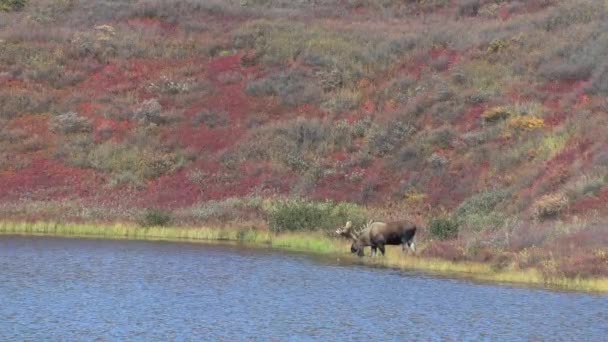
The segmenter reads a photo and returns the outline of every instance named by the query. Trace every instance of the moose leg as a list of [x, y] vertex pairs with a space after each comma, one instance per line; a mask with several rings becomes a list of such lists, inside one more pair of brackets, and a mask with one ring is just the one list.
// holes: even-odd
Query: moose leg
[[377, 251], [376, 246], [371, 246], [371, 257], [375, 257], [377, 253]]
[[408, 246], [410, 250], [414, 253], [416, 252], [415, 245], [415, 239], [413, 236], [408, 242]]
[[379, 247], [381, 254], [382, 252], [382, 256], [386, 255], [385, 254], [385, 246], [383, 244], [379, 244], [381, 245], [378, 245], [378, 249]]
[[412, 241], [410, 240], [402, 240], [401, 246], [402, 248], [402, 253], [406, 253], [406, 248], [407, 248], [411, 249], [411, 245]]

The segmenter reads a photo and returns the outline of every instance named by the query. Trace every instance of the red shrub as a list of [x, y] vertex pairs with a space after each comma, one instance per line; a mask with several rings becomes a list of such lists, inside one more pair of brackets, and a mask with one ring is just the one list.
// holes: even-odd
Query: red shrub
[[164, 208], [173, 208], [194, 205], [200, 198], [202, 189], [188, 179], [186, 172], [184, 170], [168, 175], [164, 175], [150, 182], [147, 187], [139, 202], [140, 206], [145, 207], [149, 207], [154, 206]]
[[464, 249], [455, 242], [451, 241], [434, 241], [420, 253], [426, 257], [439, 258], [454, 261], [462, 261], [466, 259], [464, 253]]
[[599, 251], [582, 254], [574, 255], [560, 262], [558, 268], [566, 277], [580, 277], [584, 278], [595, 277], [603, 277], [608, 276], [608, 254], [604, 249], [604, 252]]
[[32, 199], [33, 200], [58, 200], [70, 198], [88, 197], [96, 194], [103, 183], [94, 171], [74, 168], [66, 166], [56, 161], [44, 159], [34, 159], [29, 167], [15, 172], [8, 171], [0, 174], [0, 200]]

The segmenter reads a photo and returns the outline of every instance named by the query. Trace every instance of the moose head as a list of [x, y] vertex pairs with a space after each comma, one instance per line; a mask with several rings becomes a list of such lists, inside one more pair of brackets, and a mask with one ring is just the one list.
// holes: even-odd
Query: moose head
[[355, 231], [353, 226], [352, 221], [347, 221], [344, 227], [339, 228], [334, 232], [338, 235], [352, 240], [351, 251], [353, 253], [355, 253], [361, 256], [363, 253], [363, 247], [368, 244], [364, 243], [367, 241], [366, 237], [374, 221], [371, 220], [360, 229]]

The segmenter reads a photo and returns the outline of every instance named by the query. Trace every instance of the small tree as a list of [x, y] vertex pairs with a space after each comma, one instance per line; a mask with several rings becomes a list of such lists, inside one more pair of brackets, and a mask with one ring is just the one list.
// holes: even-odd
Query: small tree
[[23, 9], [26, 5], [28, 1], [29, 0], [0, 0], [0, 11], [7, 11], [5, 12], [13, 11], [17, 11]]
[[170, 224], [172, 220], [172, 215], [168, 212], [158, 209], [147, 209], [144, 214], [140, 222], [141, 225], [145, 227], [158, 226], [166, 226]]
[[456, 238], [458, 234], [459, 226], [458, 222], [450, 218], [446, 217], [440, 217], [432, 220], [429, 225], [430, 231], [431, 236], [440, 240], [447, 240], [451, 239]]

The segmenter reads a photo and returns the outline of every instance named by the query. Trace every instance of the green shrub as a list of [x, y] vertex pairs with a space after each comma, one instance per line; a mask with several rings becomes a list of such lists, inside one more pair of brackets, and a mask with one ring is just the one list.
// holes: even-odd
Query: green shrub
[[436, 170], [442, 170], [448, 165], [450, 161], [446, 157], [441, 155], [437, 153], [432, 153], [428, 160], [427, 160], [431, 167]]
[[456, 211], [457, 216], [465, 216], [478, 213], [485, 214], [492, 212], [496, 206], [510, 197], [510, 193], [505, 190], [486, 190], [470, 197], [461, 204]]
[[245, 142], [239, 147], [242, 158], [257, 160], [270, 160], [277, 161], [295, 170], [306, 171], [315, 163], [319, 156], [350, 146], [352, 139], [352, 127], [345, 122], [334, 124], [329, 121], [322, 121], [318, 119], [309, 119], [299, 118], [297, 119], [283, 122], [262, 127], [253, 131], [252, 136], [246, 141], [256, 141], [255, 145]]
[[26, 114], [39, 114], [50, 110], [52, 106], [54, 99], [50, 96], [38, 93], [30, 93], [23, 91], [13, 91], [0, 94], [0, 118], [5, 119], [11, 119]]
[[567, 186], [566, 187], [568, 197], [573, 200], [586, 196], [596, 196], [600, 193], [606, 182], [608, 175], [604, 176], [598, 174], [596, 175], [586, 175], [580, 178]]
[[140, 224], [145, 227], [162, 226], [166, 226], [170, 224], [173, 220], [172, 214], [168, 212], [158, 209], [147, 209], [144, 213], [140, 220]]
[[383, 98], [395, 100], [399, 103], [403, 104], [407, 103], [409, 99], [413, 96], [415, 91], [414, 89], [416, 82], [414, 78], [407, 76], [398, 79], [392, 82], [387, 88], [383, 90], [381, 94]]
[[286, 73], [280, 73], [272, 74], [266, 77], [249, 82], [246, 87], [246, 92], [252, 96], [278, 96], [283, 104], [290, 106], [297, 106], [310, 103], [314, 104], [319, 102], [321, 95], [321, 90], [310, 77], [304, 72], [300, 70], [293, 70]]
[[116, 43], [117, 37], [117, 33], [115, 28], [109, 25], [100, 25], [91, 30], [81, 31], [76, 32], [70, 41], [69, 55], [81, 58], [90, 56], [96, 58], [102, 62], [106, 62], [111, 58], [117, 55], [118, 48]]
[[450, 148], [452, 145], [452, 141], [456, 138], [456, 133], [454, 129], [448, 126], [448, 127], [441, 128], [434, 131], [431, 134], [428, 141], [431, 145], [434, 145], [444, 149]]
[[163, 145], [159, 140], [158, 127], [148, 129], [140, 129], [126, 141], [120, 143], [109, 141], [99, 144], [95, 143], [91, 134], [87, 133], [64, 135], [55, 157], [60, 159], [64, 159], [66, 163], [72, 166], [86, 168], [92, 168], [103, 172], [111, 176], [110, 185], [117, 185], [127, 183], [138, 186], [142, 184], [144, 180], [153, 178], [176, 171], [186, 164], [189, 159], [181, 150], [174, 150]]
[[268, 64], [279, 65], [300, 59], [303, 63], [321, 70], [333, 80], [324, 84], [329, 90], [339, 86], [352, 86], [361, 78], [372, 74], [389, 66], [393, 60], [402, 56], [403, 52], [413, 48], [414, 44], [413, 40], [409, 38], [402, 38], [388, 42], [370, 34], [352, 34], [330, 30], [321, 27], [284, 21], [257, 20], [248, 22], [236, 33], [233, 44], [237, 48], [251, 48], [259, 52], [262, 61]]
[[380, 128], [371, 132], [369, 139], [369, 149], [372, 154], [380, 156], [385, 155], [401, 145], [402, 141], [412, 135], [415, 129], [411, 126], [400, 121], [394, 121], [389, 123], [386, 127]]
[[509, 199], [511, 195], [507, 190], [487, 190], [470, 197], [461, 204], [456, 211], [456, 218], [460, 225], [471, 229], [475, 231], [480, 231], [489, 228], [495, 228], [501, 226], [504, 222], [507, 216], [494, 210], [501, 203]]
[[92, 131], [92, 125], [91, 121], [87, 118], [82, 116], [75, 112], [69, 112], [62, 114], [58, 115], [52, 118], [50, 122], [50, 127], [51, 131], [58, 133], [66, 134], [77, 133], [84, 133]]
[[168, 113], [164, 112], [161, 105], [157, 99], [149, 99], [144, 101], [136, 107], [133, 113], [132, 118], [137, 121], [143, 124], [148, 124], [153, 123], [159, 125], [169, 123], [173, 119]]
[[345, 89], [341, 89], [335, 93], [331, 96], [321, 105], [322, 109], [327, 111], [331, 113], [340, 114], [354, 109], [358, 107], [360, 103], [361, 99], [361, 93], [356, 90]]
[[[474, 61], [465, 65], [462, 70], [466, 75], [466, 82], [473, 86], [478, 93], [474, 96], [481, 98], [487, 98], [501, 93], [505, 85], [513, 78], [512, 71], [507, 66], [500, 64], [487, 62], [487, 61], [482, 60], [480, 61]], [[473, 101], [475, 102], [479, 102], [479, 98]]]
[[274, 202], [268, 210], [268, 220], [271, 231], [275, 232], [292, 231], [307, 231], [314, 230], [329, 231], [344, 224], [346, 221], [351, 220], [357, 227], [364, 223], [364, 216], [363, 209], [355, 204], [345, 203], [337, 203], [329, 201], [321, 202], [317, 202], [300, 199], [289, 199]]
[[588, 23], [601, 18], [603, 11], [601, 1], [586, 0], [582, 1], [565, 2], [563, 5], [558, 6], [552, 14], [545, 19], [544, 26], [545, 30], [550, 31], [562, 29], [575, 24], [584, 23]]
[[222, 200], [213, 200], [199, 203], [192, 207], [179, 210], [176, 215], [194, 218], [197, 221], [209, 222], [207, 221], [229, 222], [245, 220], [262, 217], [263, 211], [263, 199], [256, 197], [248, 197], [244, 198], [229, 198]]
[[539, 70], [540, 75], [546, 79], [552, 81], [570, 81], [585, 80], [589, 78], [593, 72], [594, 66], [593, 62], [589, 61], [572, 61], [574, 62], [566, 61], [568, 62], [544, 65]]
[[478, 0], [460, 0], [458, 4], [458, 12], [459, 16], [476, 16], [478, 13], [480, 6], [480, 1]]
[[591, 79], [591, 83], [586, 89], [587, 92], [594, 95], [600, 95], [604, 96], [608, 95], [608, 66], [598, 67]]
[[194, 115], [192, 122], [196, 125], [204, 124], [210, 128], [221, 127], [226, 127], [229, 123], [229, 115], [227, 112], [220, 110], [221, 111], [205, 110]]
[[447, 217], [440, 217], [432, 219], [429, 225], [429, 232], [431, 236], [440, 240], [446, 240], [456, 238], [458, 234], [459, 228], [459, 223], [455, 220], [451, 218]]
[[0, 11], [7, 11], [5, 12], [12, 11], [16, 11], [20, 10], [24, 8], [28, 2], [28, 0], [0, 0]]
[[195, 84], [193, 79], [187, 79], [183, 80], [175, 79], [166, 75], [162, 75], [159, 80], [148, 85], [147, 89], [153, 92], [161, 94], [165, 94], [174, 95], [182, 93], [186, 93], [190, 91], [194, 88]]

